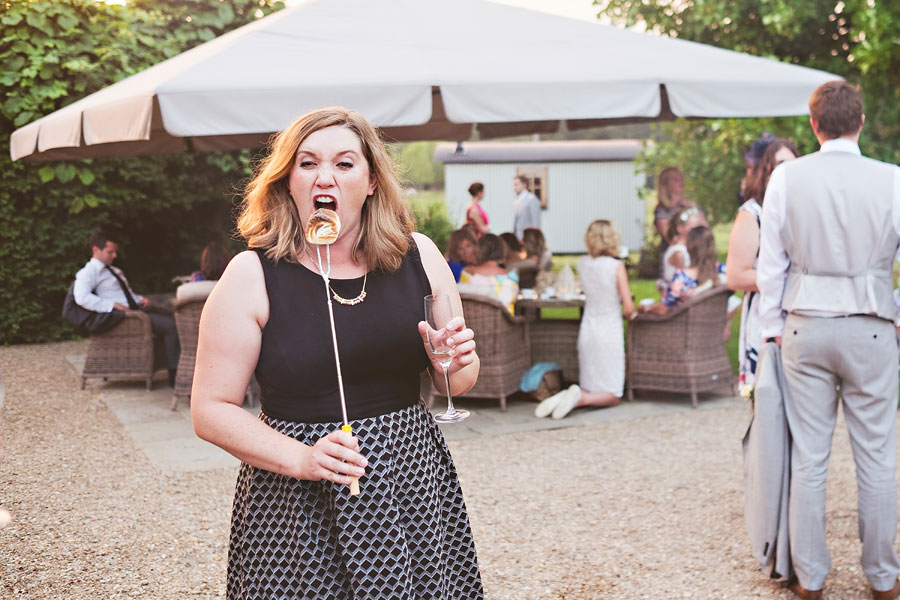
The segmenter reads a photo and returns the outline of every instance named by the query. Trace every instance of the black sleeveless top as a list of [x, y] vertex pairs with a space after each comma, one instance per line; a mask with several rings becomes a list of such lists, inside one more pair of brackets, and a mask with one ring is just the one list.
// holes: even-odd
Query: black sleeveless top
[[[397, 272], [389, 273], [378, 270], [368, 273], [365, 301], [352, 307], [332, 301], [348, 415], [351, 420], [381, 415], [413, 405], [419, 398], [419, 374], [429, 363], [416, 324], [424, 318], [423, 297], [432, 293], [418, 250], [413, 241]], [[324, 281], [321, 275], [299, 264], [284, 261], [272, 262], [257, 250], [263, 269], [269, 302], [269, 319], [263, 331], [259, 358], [255, 373], [261, 388], [260, 401], [263, 413], [275, 418], [299, 422], [338, 422], [342, 420], [333, 346]], [[363, 277], [348, 280], [330, 279], [331, 287], [343, 298], [355, 298], [362, 289]]]

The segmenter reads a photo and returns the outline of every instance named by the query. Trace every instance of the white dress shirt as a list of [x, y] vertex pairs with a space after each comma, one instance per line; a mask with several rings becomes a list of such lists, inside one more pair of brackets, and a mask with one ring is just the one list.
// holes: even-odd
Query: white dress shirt
[[[785, 277], [790, 265], [790, 260], [782, 242], [781, 233], [785, 218], [786, 184], [783, 165], [779, 165], [772, 173], [766, 190], [761, 220], [760, 249], [757, 270], [757, 285], [760, 293], [759, 318], [763, 339], [781, 336], [786, 315], [781, 306], [785, 284]], [[846, 152], [861, 156], [858, 144], [854, 141], [842, 138], [825, 141], [821, 146], [820, 152]], [[900, 168], [895, 167], [892, 210], [891, 216], [894, 229], [900, 236]], [[818, 312], [814, 315], [804, 312], [808, 316], [830, 317], [847, 316], [841, 313], [828, 313]], [[900, 312], [900, 295], [895, 288], [894, 299]], [[895, 260], [900, 260], [900, 247], [895, 254]], [[900, 325], [900, 316], [894, 324]]]
[[[74, 299], [76, 303], [86, 309], [103, 313], [112, 311], [115, 303], [128, 306], [128, 300], [118, 281], [102, 261], [92, 257], [82, 269], [77, 272], [73, 292]], [[116, 272], [128, 288], [136, 302], [140, 303], [143, 297], [132, 290], [121, 270], [114, 266], [109, 267]]]

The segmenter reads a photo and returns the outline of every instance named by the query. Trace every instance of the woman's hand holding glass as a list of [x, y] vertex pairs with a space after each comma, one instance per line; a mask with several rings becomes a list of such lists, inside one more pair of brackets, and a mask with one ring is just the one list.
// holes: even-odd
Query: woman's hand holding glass
[[312, 447], [306, 447], [307, 451], [301, 459], [300, 472], [298, 478], [313, 481], [327, 480], [344, 485], [350, 485], [352, 477], [362, 477], [365, 473], [366, 459], [359, 452], [359, 446], [357, 438], [340, 430], [335, 430], [317, 441]]
[[465, 323], [447, 294], [426, 295], [424, 304], [426, 320], [419, 323], [419, 329], [423, 342], [435, 369], [439, 367], [442, 372], [449, 409], [433, 416], [438, 423], [454, 423], [469, 417], [469, 411], [455, 409], [452, 398], [450, 375], [459, 371], [476, 360], [474, 334], [471, 330], [465, 327]]
[[429, 333], [432, 335], [436, 346], [445, 345], [449, 348], [449, 353], [451, 360], [448, 369], [448, 374], [452, 375], [467, 366], [472, 364], [475, 359], [476, 344], [474, 340], [474, 332], [465, 326], [465, 320], [461, 317], [453, 317], [442, 330], [428, 332], [429, 328], [426, 322], [422, 321], [418, 324], [419, 332], [422, 338], [425, 349], [436, 371], [441, 371], [441, 361], [446, 360], [446, 356], [434, 353], [428, 340]]

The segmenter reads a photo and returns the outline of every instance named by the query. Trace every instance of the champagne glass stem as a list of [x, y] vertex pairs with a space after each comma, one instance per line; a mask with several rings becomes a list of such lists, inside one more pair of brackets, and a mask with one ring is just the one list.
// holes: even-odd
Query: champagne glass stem
[[447, 414], [451, 415], [456, 413], [456, 410], [453, 404], [451, 392], [450, 387], [449, 376], [448, 372], [449, 364], [442, 362], [441, 365], [443, 371], [445, 382], [448, 405]]

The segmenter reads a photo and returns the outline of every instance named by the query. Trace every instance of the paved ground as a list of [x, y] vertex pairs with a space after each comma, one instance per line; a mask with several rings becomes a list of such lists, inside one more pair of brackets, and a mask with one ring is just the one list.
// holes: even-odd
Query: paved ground
[[[166, 385], [164, 374], [158, 373], [151, 392], [131, 382], [89, 382], [98, 392], [99, 399], [110, 409], [155, 467], [164, 472], [192, 472], [239, 466], [236, 458], [197, 437], [193, 431], [188, 403], [182, 400], [175, 411], [171, 410], [171, 388]], [[469, 409], [471, 416], [461, 423], [440, 425], [445, 438], [450, 441], [475, 439], [479, 437], [575, 427], [613, 421], [661, 416], [692, 410], [689, 398], [682, 395], [667, 395], [637, 396], [635, 402], [625, 402], [613, 408], [576, 410], [564, 419], [536, 418], [532, 412], [537, 404], [523, 395], [510, 397], [506, 411], [501, 411], [497, 401], [461, 398], [453, 401], [457, 407]], [[743, 400], [727, 395], [714, 394], [704, 395], [698, 410], [711, 410], [743, 404]], [[79, 376], [85, 361], [84, 354], [70, 354], [65, 358]], [[435, 396], [433, 413], [445, 409], [446, 400], [441, 396]], [[258, 405], [246, 409], [258, 415]]]
[[[742, 401], [724, 396], [705, 396], [695, 411], [686, 398], [645, 397], [611, 409], [578, 411], [563, 421], [533, 419], [531, 402], [516, 401], [502, 414], [494, 401], [460, 401], [476, 414], [466, 422], [444, 427], [465, 494], [487, 600], [580, 600], [793, 598], [791, 594], [757, 572], [744, 529], [744, 504], [740, 440], [747, 426], [747, 407]], [[80, 391], [76, 368], [87, 347], [85, 341], [0, 348], [0, 368], [7, 395], [0, 416], [5, 455], [0, 463], [0, 508], [12, 513], [12, 522], [0, 531], [0, 598], [39, 600], [223, 599], [236, 461], [193, 436], [185, 403], [170, 413], [170, 390], [161, 376], [157, 389], [146, 393], [142, 384], [106, 384], [96, 380]], [[826, 582], [826, 599], [859, 600], [871, 597], [859, 564], [855, 482], [852, 455], [843, 422], [838, 422], [828, 479], [827, 534], [834, 566]]]

